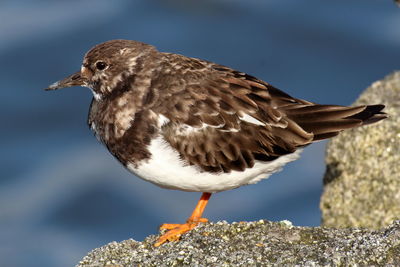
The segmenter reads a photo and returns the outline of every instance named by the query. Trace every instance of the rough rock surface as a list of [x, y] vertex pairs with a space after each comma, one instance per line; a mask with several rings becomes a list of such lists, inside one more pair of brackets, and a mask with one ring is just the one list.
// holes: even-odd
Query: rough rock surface
[[400, 220], [386, 228], [378, 231], [363, 229], [332, 229], [317, 227], [312, 228], [304, 227], [294, 227], [288, 222], [270, 222], [261, 220], [257, 222], [243, 222], [229, 224], [225, 222], [209, 223], [200, 226], [183, 236], [181, 241], [177, 242], [167, 243], [157, 248], [153, 246], [157, 236], [150, 236], [142, 242], [127, 240], [118, 243], [114, 242], [94, 250], [81, 260], [78, 267], [99, 266], [115, 267], [130, 266], [296, 266], [400, 266]]
[[376, 124], [345, 131], [338, 136], [332, 139], [328, 145], [326, 157], [327, 169], [324, 179], [325, 184], [324, 191], [321, 201], [322, 219], [323, 225], [329, 227], [365, 227], [376, 229], [386, 226], [396, 220], [400, 219], [400, 72], [396, 72], [374, 83], [366, 90], [353, 105], [382, 103], [386, 105], [385, 112], [389, 114], [389, 118]]

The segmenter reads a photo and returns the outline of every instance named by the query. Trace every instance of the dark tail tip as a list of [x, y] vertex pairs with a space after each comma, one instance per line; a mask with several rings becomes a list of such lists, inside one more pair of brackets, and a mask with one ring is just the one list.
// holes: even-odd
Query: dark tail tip
[[384, 112], [381, 111], [385, 108], [385, 106], [381, 104], [376, 104], [378, 105], [371, 105], [365, 106], [364, 110], [358, 113], [346, 118], [353, 119], [357, 119], [362, 121], [362, 125], [365, 125], [377, 122], [388, 117], [388, 115]]

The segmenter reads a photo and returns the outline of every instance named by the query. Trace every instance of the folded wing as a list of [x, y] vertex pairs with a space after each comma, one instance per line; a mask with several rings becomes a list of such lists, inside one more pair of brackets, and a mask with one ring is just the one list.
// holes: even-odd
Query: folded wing
[[[294, 152], [298, 148], [309, 144], [315, 141], [335, 136], [342, 130], [378, 121], [386, 117], [385, 113], [381, 112], [383, 105], [348, 107], [329, 105], [321, 105], [295, 98], [252, 76], [218, 65], [197, 59], [185, 58], [186, 62], [185, 71], [179, 74], [186, 78], [174, 84], [166, 83], [170, 86], [162, 90], [169, 95], [168, 101], [159, 112], [168, 118], [169, 122], [163, 126], [163, 133], [165, 138], [179, 153], [182, 159], [189, 164], [196, 165], [205, 170], [219, 172], [242, 171], [253, 166], [256, 161], [271, 161], [280, 156]], [[188, 69], [186, 64], [191, 64], [192, 68]]]

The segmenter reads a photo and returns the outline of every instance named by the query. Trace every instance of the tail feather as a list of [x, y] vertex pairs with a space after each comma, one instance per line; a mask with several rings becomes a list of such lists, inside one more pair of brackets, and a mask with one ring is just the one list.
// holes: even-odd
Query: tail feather
[[381, 112], [384, 108], [386, 106], [379, 104], [381, 105], [373, 105], [365, 106], [365, 109], [362, 111], [347, 118], [350, 119], [357, 119], [362, 121], [362, 125], [365, 125], [377, 122], [378, 121], [387, 118], [387, 114], [383, 112]]
[[384, 105], [368, 105], [353, 107], [349, 107], [330, 105], [312, 105], [308, 106], [286, 110], [287, 116], [298, 124], [302, 128], [306, 131], [314, 134], [314, 141], [320, 140], [332, 137], [338, 134], [343, 130], [369, 124], [379, 121], [387, 117], [386, 113], [382, 112]]
[[364, 110], [365, 108], [361, 106], [357, 107], [330, 106], [319, 105], [313, 106], [308, 106], [292, 110], [288, 110], [287, 113], [288, 116], [299, 124], [305, 123], [318, 122], [322, 122], [340, 119], [344, 118], [349, 117], [360, 112]]

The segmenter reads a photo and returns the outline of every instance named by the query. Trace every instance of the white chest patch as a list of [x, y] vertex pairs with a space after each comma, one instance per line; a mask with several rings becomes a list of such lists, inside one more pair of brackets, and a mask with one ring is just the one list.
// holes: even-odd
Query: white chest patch
[[241, 172], [239, 171], [232, 171], [229, 173], [211, 173], [203, 171], [194, 166], [185, 164], [179, 157], [178, 152], [171, 147], [160, 135], [151, 141], [149, 148], [152, 156], [148, 161], [139, 164], [137, 168], [132, 164], [127, 165], [129, 170], [141, 178], [152, 183], [164, 188], [196, 192], [207, 192], [211, 193], [233, 189], [244, 185], [257, 183], [260, 180], [268, 178], [271, 174], [280, 170], [285, 164], [298, 158], [301, 151], [300, 149], [294, 153], [288, 155], [282, 156], [275, 160], [267, 162], [256, 161], [254, 167]]

